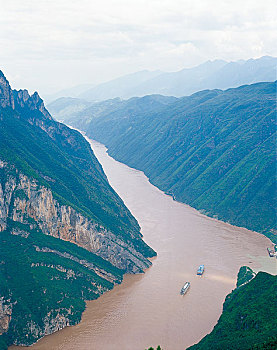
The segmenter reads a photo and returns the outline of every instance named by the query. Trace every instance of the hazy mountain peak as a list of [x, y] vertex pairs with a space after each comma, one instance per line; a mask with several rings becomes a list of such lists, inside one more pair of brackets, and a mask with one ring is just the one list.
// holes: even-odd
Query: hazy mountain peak
[[21, 109], [26, 107], [32, 110], [37, 110], [41, 112], [44, 116], [44, 117], [48, 119], [53, 119], [49, 113], [45, 107], [43, 101], [37, 92], [34, 92], [31, 96], [26, 89], [12, 90], [10, 85], [8, 81], [2, 71], [0, 71], [0, 107], [4, 108], [9, 107], [15, 110]]
[[217, 59], [213, 60], [209, 60], [202, 63], [191, 68], [185, 68], [186, 70], [197, 69], [204, 67], [206, 67], [204, 68], [214, 66], [217, 67], [222, 66], [228, 63], [228, 62], [223, 60]]
[[258, 62], [271, 62], [276, 63], [277, 61], [277, 57], [270, 56], [268, 55], [264, 55], [266, 56], [262, 56], [259, 58], [255, 59], [251, 58], [245, 62], [255, 61]]
[[13, 108], [14, 110], [14, 99], [12, 91], [9, 83], [2, 71], [0, 69], [0, 107], [4, 108], [9, 107]]
[[124, 99], [136, 96], [136, 87], [145, 82], [153, 78], [158, 76], [164, 72], [157, 70], [155, 71], [143, 70], [137, 72], [131, 73], [117, 78], [100, 84], [88, 90], [84, 93], [80, 94], [79, 97], [90, 101], [98, 101], [115, 98], [116, 97], [124, 98]]
[[82, 84], [65, 89], [55, 92], [55, 93], [44, 96], [45, 100], [47, 104], [52, 102], [59, 98], [66, 97], [71, 97], [75, 98], [79, 95], [83, 93], [92, 88], [96, 84], [90, 84], [86, 83], [88, 84]]
[[43, 114], [45, 118], [50, 119], [52, 119], [51, 115], [45, 107], [43, 101], [39, 95], [38, 92], [34, 92], [31, 96], [29, 93], [26, 89], [22, 90], [12, 90], [15, 103], [15, 109], [20, 108], [24, 108], [26, 107], [32, 110], [38, 110]]
[[120, 77], [98, 85], [79, 95], [79, 97], [91, 101], [99, 101], [118, 97], [126, 99], [136, 96], [140, 97], [145, 95], [160, 94], [179, 97], [189, 95], [197, 91], [208, 89], [225, 89], [231, 87], [237, 87], [244, 84], [250, 84], [263, 81], [274, 81], [276, 78], [276, 72], [277, 58], [269, 56], [264, 56], [257, 59], [242, 60], [229, 62], [219, 59], [209, 60], [191, 68], [184, 68], [178, 71], [172, 72], [150, 71], [144, 70], [129, 74]]

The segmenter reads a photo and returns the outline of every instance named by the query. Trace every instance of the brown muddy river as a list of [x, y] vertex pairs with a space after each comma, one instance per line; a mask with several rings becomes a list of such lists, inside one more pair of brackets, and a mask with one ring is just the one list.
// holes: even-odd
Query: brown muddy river
[[[164, 350], [182, 350], [195, 343], [212, 330], [220, 315], [225, 297], [235, 286], [237, 273], [241, 265], [248, 265], [256, 271], [261, 270], [276, 274], [276, 259], [269, 258], [265, 247], [271, 247], [271, 242], [262, 235], [209, 218], [186, 205], [177, 202], [149, 183], [144, 174], [116, 161], [107, 155], [105, 147], [93, 141], [91, 145], [102, 166], [112, 186], [116, 190], [139, 223], [146, 242], [157, 251], [158, 257], [153, 260], [153, 265], [145, 274], [125, 276], [123, 283], [97, 300], [89, 302], [80, 324], [63, 330], [46, 337], [33, 346], [31, 350], [141, 350], [160, 344]], [[191, 281], [191, 287], [185, 296], [178, 294], [185, 281]], [[199, 264], [205, 264], [205, 272], [202, 277], [195, 275]], [[17, 346], [10, 349], [19, 349]]]

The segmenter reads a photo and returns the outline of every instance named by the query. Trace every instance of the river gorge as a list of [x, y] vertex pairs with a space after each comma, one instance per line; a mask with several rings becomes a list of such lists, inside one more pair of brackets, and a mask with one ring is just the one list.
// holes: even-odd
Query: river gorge
[[[83, 315], [81, 323], [75, 326], [66, 328], [42, 339], [36, 344], [32, 346], [32, 350], [85, 350], [89, 349], [118, 350], [141, 350], [160, 344], [164, 350], [181, 350], [195, 343], [212, 330], [222, 311], [222, 305], [226, 296], [236, 286], [236, 277], [240, 266], [246, 265], [257, 271], [262, 270], [276, 275], [276, 259], [269, 258], [266, 249], [272, 245], [269, 239], [260, 234], [207, 217], [189, 206], [177, 202], [151, 184], [143, 173], [116, 161], [107, 154], [105, 146], [94, 141], [88, 140], [99, 161], [102, 165], [111, 185], [120, 196], [131, 212], [139, 222], [144, 239], [158, 254], [152, 261], [153, 265], [143, 274], [125, 276], [123, 283], [94, 301], [87, 302], [87, 308]], [[186, 295], [180, 296], [180, 290], [185, 281], [191, 281], [191, 287]], [[205, 273], [202, 277], [195, 275], [199, 264], [205, 264]], [[12, 346], [11, 350], [23, 348]]]

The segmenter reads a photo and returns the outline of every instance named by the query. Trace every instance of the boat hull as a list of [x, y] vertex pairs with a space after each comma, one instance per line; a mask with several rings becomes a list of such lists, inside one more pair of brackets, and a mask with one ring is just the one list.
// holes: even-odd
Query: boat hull
[[197, 275], [202, 275], [204, 272], [204, 265], [200, 265], [197, 271]]
[[186, 294], [190, 286], [190, 283], [188, 282], [186, 282], [182, 288], [180, 292], [181, 296], [182, 295]]

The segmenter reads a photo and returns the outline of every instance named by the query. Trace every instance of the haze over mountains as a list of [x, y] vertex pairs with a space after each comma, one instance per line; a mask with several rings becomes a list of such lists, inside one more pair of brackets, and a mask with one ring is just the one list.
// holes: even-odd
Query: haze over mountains
[[[112, 157], [132, 167], [143, 171], [149, 178], [152, 183], [179, 201], [189, 204], [207, 215], [263, 233], [277, 244], [276, 209], [277, 196], [276, 185], [276, 59], [265, 57], [257, 60], [227, 64], [221, 61], [212, 62], [189, 72], [185, 71], [178, 82], [182, 82], [185, 76], [203, 76], [210, 66], [211, 78], [208, 83], [218, 88], [202, 90], [185, 97], [164, 96], [163, 91], [187, 91], [208, 82], [208, 79], [195, 79], [195, 84], [177, 84], [178, 77], [173, 73], [160, 75], [141, 85], [142, 89], [167, 84], [170, 88], [159, 90], [162, 94], [154, 94], [122, 100], [118, 97], [94, 103], [79, 99], [71, 100], [65, 98], [54, 101], [49, 106], [55, 116], [86, 132], [88, 136], [106, 145], [109, 153]], [[276, 315], [274, 311], [276, 292], [276, 277], [260, 271], [256, 276], [251, 269], [245, 267], [240, 270], [237, 288], [227, 296], [223, 308], [223, 312], [214, 330], [190, 349], [272, 349], [276, 347]], [[243, 86], [221, 90], [218, 86], [224, 86], [227, 81], [231, 84]], [[80, 108], [74, 112], [69, 109], [79, 104]], [[256, 81], [268, 81], [244, 85], [251, 80]], [[179, 87], [175, 90], [171, 89], [171, 82]], [[212, 72], [212, 68], [222, 65], [219, 69]], [[267, 310], [269, 301], [271, 306], [269, 314]]]
[[52, 101], [59, 98], [64, 97], [77, 97], [81, 94], [85, 92], [95, 86], [95, 84], [80, 84], [82, 85], [72, 86], [74, 87], [64, 89], [57, 92], [53, 94], [47, 95], [45, 96], [45, 100], [48, 101]]
[[[66, 326], [79, 322], [87, 300], [96, 298], [122, 280], [124, 273], [139, 273], [151, 265], [149, 259], [156, 254], [142, 239], [139, 225], [121, 199], [110, 186], [101, 166], [85, 139], [76, 131], [54, 120], [38, 94], [29, 95], [27, 90], [12, 90], [4, 75], [0, 70], [0, 257], [0, 283], [2, 290], [0, 297], [0, 348], [13, 343], [30, 345], [42, 337]], [[277, 244], [276, 209], [276, 73], [277, 59], [270, 56], [238, 62], [210, 61], [193, 68], [171, 73], [142, 71], [90, 88], [80, 86], [62, 92], [73, 96], [59, 98], [48, 105], [54, 117], [86, 132], [88, 136], [105, 144], [114, 158], [144, 172], [153, 184], [179, 201], [186, 203], [210, 216], [263, 233]], [[233, 295], [238, 295], [243, 290], [276, 280], [259, 274], [257, 280]], [[205, 340], [209, 342], [215, 334]], [[242, 292], [242, 303], [245, 296]]]
[[[276, 242], [276, 190], [275, 186], [276, 176], [275, 159], [276, 121], [276, 83], [258, 83], [225, 90], [205, 90], [180, 99], [158, 95], [152, 95], [125, 101], [113, 100], [95, 104], [94, 109], [98, 106], [97, 112], [89, 107], [67, 121], [86, 132], [88, 136], [106, 145], [114, 158], [130, 166], [143, 171], [149, 178], [151, 182], [164, 191], [173, 195], [178, 200], [188, 204], [210, 215], [231, 223], [264, 233]], [[100, 110], [105, 102], [107, 108]]]
[[[138, 0], [81, 0], [75, 1], [13, 0], [1, 2], [0, 37], [1, 41], [0, 90], [0, 350], [19, 350], [31, 346], [30, 350], [145, 350], [151, 346], [159, 350], [277, 350], [277, 31], [276, 0], [253, 1], [231, 0]], [[187, 281], [189, 288], [183, 296], [179, 293]], [[197, 274], [200, 264], [204, 266], [202, 275]]]
[[[102, 84], [97, 97], [101, 99], [106, 91], [108, 96], [113, 97], [115, 93], [118, 97], [94, 103], [84, 99], [61, 98], [49, 104], [49, 109], [56, 118], [86, 131], [89, 136], [105, 144], [113, 156], [124, 163], [144, 171], [154, 184], [166, 191], [172, 193], [177, 199], [234, 224], [262, 232], [276, 241], [275, 203], [276, 195], [274, 184], [274, 143], [276, 135], [275, 119], [276, 113], [276, 83], [253, 84], [223, 91], [218, 88], [234, 86], [259, 81], [276, 81], [277, 58], [265, 56], [261, 58], [228, 63], [220, 60], [207, 62], [199, 66], [174, 73], [162, 73], [129, 90], [128, 94], [141, 91], [137, 94], [158, 90], [161, 94], [155, 94], [123, 100], [119, 97], [125, 96], [119, 86], [117, 93], [108, 88], [117, 82]], [[171, 92], [173, 95], [188, 94], [191, 90], [216, 87], [216, 89], [203, 90], [188, 97], [179, 98], [163, 95]], [[91, 96], [98, 88], [93, 88], [81, 96], [85, 97]], [[256, 170], [252, 169], [250, 164], [256, 164]], [[241, 175], [246, 177], [241, 182]]]
[[222, 60], [208, 61], [202, 64], [192, 68], [186, 68], [176, 72], [146, 71], [146, 70], [126, 75], [121, 77], [95, 86], [84, 90], [85, 86], [77, 86], [66, 91], [54, 94], [48, 99], [49, 103], [55, 99], [62, 97], [75, 97], [91, 101], [99, 101], [118, 97], [124, 99], [136, 96], [143, 96], [149, 94], [159, 94], [179, 97], [191, 94], [204, 89], [225, 89], [231, 87], [237, 87], [244, 84], [248, 84], [265, 81], [272, 81], [276, 80], [276, 74], [277, 58], [268, 56], [265, 56], [257, 59], [241, 60], [234, 62], [227, 62]]

